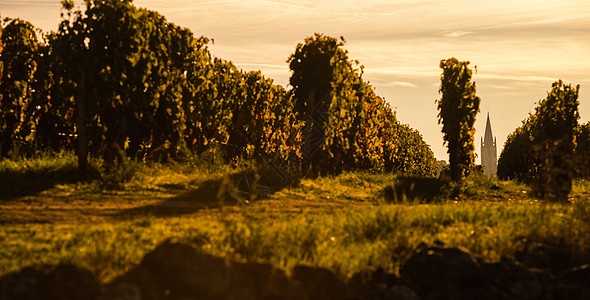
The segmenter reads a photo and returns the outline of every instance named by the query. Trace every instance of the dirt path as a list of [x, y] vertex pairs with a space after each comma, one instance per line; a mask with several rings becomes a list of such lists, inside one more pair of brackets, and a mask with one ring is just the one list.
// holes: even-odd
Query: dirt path
[[[216, 189], [212, 187], [207, 188], [177, 189], [173, 191], [148, 192], [142, 191], [122, 191], [110, 193], [83, 193], [71, 195], [62, 195], [57, 191], [48, 190], [38, 195], [28, 196], [8, 201], [0, 202], [0, 224], [53, 223], [82, 223], [110, 221], [120, 221], [143, 216], [169, 217], [174, 216], [188, 216], [219, 211], [220, 203], [216, 195]], [[340, 209], [351, 203], [334, 199], [311, 200], [287, 193], [274, 195], [267, 199], [255, 201], [247, 207], [239, 206], [236, 200], [223, 202], [224, 208], [240, 209], [263, 210], [271, 213], [282, 213], [308, 211], [319, 212], [323, 213]], [[364, 202], [367, 206], [372, 203]]]

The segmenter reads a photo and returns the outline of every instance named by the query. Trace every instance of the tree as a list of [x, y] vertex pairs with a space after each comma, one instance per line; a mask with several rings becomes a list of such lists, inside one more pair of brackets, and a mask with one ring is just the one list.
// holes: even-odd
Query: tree
[[71, 97], [73, 89], [71, 82], [62, 81], [69, 70], [63, 65], [63, 58], [55, 53], [56, 49], [57, 35], [53, 32], [45, 36], [45, 44], [40, 48], [37, 68], [32, 85], [34, 92], [32, 96], [30, 107], [34, 108], [31, 112], [30, 116], [31, 122], [35, 124], [34, 141], [35, 141], [34, 150], [39, 151], [47, 151], [74, 150], [76, 141], [75, 136], [76, 126], [76, 122], [73, 109], [74, 105], [73, 98]]
[[0, 39], [0, 125], [0, 157], [7, 157], [10, 153], [18, 154], [26, 144], [31, 144], [34, 135], [35, 125], [30, 118], [35, 107], [30, 106], [34, 91], [32, 86], [37, 69], [41, 44], [38, 38], [37, 31], [31, 23], [18, 19], [10, 19], [6, 18], [2, 22], [3, 27]]
[[578, 107], [579, 85], [574, 88], [570, 84], [566, 85], [560, 80], [552, 84], [552, 89], [544, 100], [540, 101], [535, 110], [537, 120], [533, 129], [533, 146], [538, 151], [537, 164], [537, 173], [534, 183], [535, 190], [538, 195], [553, 201], [566, 201], [571, 189], [571, 184], [574, 173], [574, 163], [575, 135], [577, 130], [579, 117]]
[[584, 178], [590, 178], [590, 121], [578, 127], [576, 139], [577, 143], [575, 151], [576, 162], [577, 168], [577, 176]]
[[[207, 48], [209, 38], [195, 38], [190, 30], [172, 24], [156, 12], [135, 8], [129, 0], [86, 0], [86, 11], [73, 11], [69, 2], [63, 3], [69, 17], [59, 26], [57, 54], [66, 58], [63, 63], [67, 68], [62, 82], [71, 83], [77, 106], [79, 149], [88, 148], [91, 154], [101, 156], [106, 163], [116, 163], [125, 155], [136, 158], [163, 161], [173, 158], [179, 158], [189, 151], [199, 154], [212, 147], [220, 147], [228, 160], [238, 157], [250, 158], [263, 156], [265, 151], [271, 151], [269, 146], [287, 142], [292, 122], [292, 97], [281, 87], [275, 85], [258, 72], [244, 73], [228, 61], [212, 57]], [[83, 142], [82, 130], [88, 126], [88, 143]]]
[[[60, 3], [62, 3], [62, 9], [67, 12], [67, 17], [60, 22], [54, 41], [54, 50], [53, 55], [59, 57], [59, 62], [56, 66], [56, 73], [60, 78], [56, 80], [60, 82], [64, 92], [64, 98], [71, 99], [72, 103], [71, 109], [74, 113], [76, 122], [75, 129], [77, 140], [78, 169], [80, 178], [84, 178], [87, 176], [89, 140], [88, 127], [89, 119], [87, 116], [88, 99], [94, 94], [86, 88], [88, 82], [92, 82], [88, 75], [95, 73], [96, 69], [94, 62], [94, 58], [89, 51], [89, 30], [83, 22], [84, 16], [81, 11], [72, 11], [74, 4], [72, 0], [65, 0]], [[87, 6], [92, 5], [87, 1]]]
[[298, 44], [295, 51], [288, 60], [292, 75], [290, 79], [295, 100], [295, 113], [300, 120], [305, 120], [303, 153], [304, 157], [304, 170], [313, 176], [319, 173], [337, 173], [349, 169], [381, 170], [392, 167], [395, 156], [395, 115], [388, 104], [381, 98], [376, 95], [372, 87], [362, 79], [363, 67], [358, 67], [358, 61], [349, 61], [348, 52], [343, 49], [344, 41], [320, 34], [316, 34], [305, 39], [304, 43]]
[[[332, 103], [338, 101], [334, 95], [334, 85], [338, 77], [349, 76], [352, 71], [346, 51], [340, 48], [344, 45], [343, 41], [316, 33], [314, 36], [306, 38], [304, 42], [298, 44], [294, 53], [290, 55], [287, 61], [292, 72], [290, 80], [295, 100], [294, 112], [299, 119], [305, 121], [303, 150], [304, 158], [303, 165], [304, 171], [314, 175], [337, 167], [335, 163], [331, 164], [327, 161], [341, 159], [341, 152], [330, 155], [329, 151], [330, 141], [326, 137], [326, 131], [331, 128], [330, 119]], [[345, 125], [350, 125], [352, 120], [348, 119]], [[344, 150], [349, 149], [347, 144]], [[342, 103], [346, 99], [340, 99]], [[342, 110], [346, 114], [344, 106]]]
[[291, 95], [281, 86], [273, 84], [273, 80], [264, 77], [260, 71], [253, 71], [242, 74], [239, 96], [234, 103], [236, 106], [230, 110], [232, 119], [229, 132], [228, 148], [226, 152], [231, 158], [238, 157], [253, 159], [285, 158], [288, 154], [289, 148], [293, 141], [292, 131], [297, 122], [292, 111], [293, 105]]
[[[190, 30], [168, 23], [164, 17], [156, 12], [134, 7], [131, 0], [85, 0], [86, 11], [72, 11], [72, 5], [67, 1], [63, 3], [69, 17], [59, 25], [57, 54], [63, 57], [67, 72], [63, 81], [73, 83], [77, 107], [80, 166], [85, 165], [85, 148], [92, 154], [102, 156], [106, 163], [116, 163], [125, 155], [162, 161], [181, 155], [186, 150], [186, 110], [191, 108], [191, 104], [183, 106], [183, 96], [192, 94], [197, 87], [189, 82], [189, 77], [194, 76], [203, 65], [202, 59], [209, 59], [200, 52], [207, 52], [205, 45], [209, 40], [205, 38], [196, 39]], [[88, 127], [87, 142], [83, 131]]]
[[[342, 48], [344, 41], [318, 34], [306, 39], [289, 58], [293, 91], [286, 90], [258, 71], [244, 72], [228, 61], [213, 57], [206, 47], [210, 40], [204, 37], [195, 38], [190, 30], [171, 24], [159, 13], [134, 7], [131, 0], [84, 0], [85, 10], [74, 10], [73, 0], [63, 0], [62, 21], [56, 32], [44, 36], [43, 42], [37, 40], [32, 25], [18, 20], [10, 23], [4, 30], [0, 52], [0, 104], [3, 117], [0, 121], [1, 149], [3, 153], [23, 149], [25, 144], [30, 149], [77, 149], [80, 176], [85, 176], [89, 156], [101, 157], [108, 166], [114, 167], [125, 156], [142, 160], [151, 159], [161, 161], [183, 158], [185, 154], [200, 154], [212, 148], [221, 149], [227, 162], [239, 158], [263, 160], [278, 159], [280, 164], [297, 162], [302, 156], [311, 167], [311, 173], [336, 173], [353, 169], [428, 173], [432, 154], [418, 132], [399, 124], [394, 111], [384, 99], [376, 95], [372, 86], [363, 80], [363, 67], [348, 58], [348, 52]], [[399, 154], [405, 156], [397, 164]]]
[[397, 137], [396, 142], [398, 151], [397, 158], [395, 161], [395, 169], [401, 173], [406, 174], [412, 174], [432, 177], [436, 176], [438, 165], [433, 152], [429, 146], [423, 139], [422, 135], [416, 130], [411, 128], [405, 124], [397, 124]]
[[498, 161], [497, 174], [499, 179], [504, 180], [511, 179], [527, 183], [531, 183], [534, 179], [536, 172], [536, 162], [538, 154], [533, 145], [533, 129], [536, 125], [536, 115], [530, 115], [526, 120], [522, 121], [522, 125], [509, 135], [504, 145]]
[[[578, 127], [579, 114], [578, 109], [579, 84], [576, 89], [560, 80], [552, 84], [552, 90], [548, 93], [547, 97], [539, 102], [535, 109], [535, 113], [530, 115], [508, 138], [500, 156], [498, 164], [498, 176], [502, 179], [517, 179], [532, 185], [536, 194], [540, 197], [555, 201], [566, 201], [571, 189], [571, 181], [576, 172], [581, 175], [585, 172], [583, 165], [587, 164], [588, 150], [588, 127]], [[576, 138], [579, 142], [576, 147]], [[579, 171], [574, 165], [578, 165]]]
[[469, 61], [459, 61], [455, 58], [451, 58], [441, 60], [440, 67], [444, 71], [441, 75], [441, 85], [439, 91], [442, 95], [441, 99], [437, 100], [439, 113], [438, 118], [439, 124], [443, 124], [442, 132], [444, 140], [448, 147], [449, 159], [451, 175], [451, 179], [457, 182], [461, 181], [464, 172], [468, 172], [474, 162], [474, 135], [475, 131], [474, 126], [476, 116], [479, 111], [480, 99], [476, 94], [476, 88], [475, 83], [471, 82], [472, 76], [472, 71], [468, 67]]

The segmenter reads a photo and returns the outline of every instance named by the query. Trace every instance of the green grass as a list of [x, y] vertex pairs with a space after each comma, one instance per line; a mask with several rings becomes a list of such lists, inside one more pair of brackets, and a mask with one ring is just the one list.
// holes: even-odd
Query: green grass
[[0, 201], [4, 201], [36, 193], [52, 187], [58, 184], [69, 183], [74, 182], [76, 177], [77, 161], [75, 156], [67, 153], [59, 153], [53, 155], [45, 154], [40, 157], [32, 159], [9, 160], [7, 159], [0, 160], [0, 192]]
[[563, 239], [571, 246], [572, 255], [581, 255], [590, 249], [590, 236], [588, 222], [574, 213], [575, 206], [545, 205], [534, 203], [514, 203], [510, 205], [471, 203], [456, 203], [429, 205], [404, 205], [384, 204], [372, 206], [342, 208], [330, 213], [320, 213], [306, 210], [296, 213], [272, 213], [272, 218], [267, 217], [265, 207], [239, 208], [213, 212], [194, 218], [177, 217], [163, 218], [144, 216], [132, 220], [94, 224], [36, 224], [4, 225], [0, 230], [0, 240], [3, 246], [0, 250], [0, 272], [4, 273], [32, 263], [51, 262], [72, 262], [88, 268], [102, 281], [108, 281], [138, 263], [143, 255], [168, 238], [174, 238], [199, 245], [208, 252], [218, 255], [226, 255], [239, 260], [269, 262], [286, 270], [300, 263], [330, 268], [345, 278], [360, 270], [380, 266], [395, 272], [421, 242], [431, 243], [438, 240], [454, 246], [462, 246], [476, 254], [491, 260], [513, 255], [515, 237], [528, 236], [554, 243]]
[[[413, 194], [398, 202], [388, 200], [386, 192], [392, 185], [416, 191], [424, 181], [380, 174], [358, 173], [345, 173], [338, 176], [303, 179], [296, 185], [279, 190], [268, 199], [254, 202], [251, 206], [240, 206], [230, 199], [219, 205], [219, 188], [230, 183], [240, 173], [230, 169], [215, 170], [183, 166], [139, 165], [135, 176], [118, 191], [103, 190], [98, 183], [59, 183], [40, 192], [0, 203], [5, 212], [0, 213], [0, 275], [36, 263], [70, 262], [89, 268], [101, 282], [107, 282], [140, 262], [143, 255], [170, 237], [197, 245], [209, 253], [228, 256], [236, 260], [267, 262], [288, 271], [298, 263], [329, 268], [344, 280], [356, 272], [380, 266], [395, 273], [420, 243], [440, 241], [453, 246], [461, 246], [488, 260], [514, 255], [517, 237], [527, 236], [536, 240], [564, 246], [574, 258], [587, 262], [590, 251], [590, 186], [584, 181], [575, 181], [571, 205], [547, 203], [530, 198], [526, 187], [513, 182], [489, 181], [483, 178], [470, 178], [465, 186], [461, 186], [463, 196], [426, 203]], [[44, 223], [10, 221], [35, 205], [55, 205], [56, 212], [63, 208], [70, 219], [49, 211]], [[2, 162], [2, 168], [8, 168], [9, 162]], [[80, 210], [70, 208], [81, 206]]]

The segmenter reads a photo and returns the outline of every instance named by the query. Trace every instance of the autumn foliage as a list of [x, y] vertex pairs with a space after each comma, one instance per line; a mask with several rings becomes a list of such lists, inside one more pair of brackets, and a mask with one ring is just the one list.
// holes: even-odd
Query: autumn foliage
[[[587, 163], [587, 153], [588, 136], [586, 127], [578, 128], [579, 85], [573, 88], [571, 84], [567, 85], [560, 80], [553, 84], [551, 89], [546, 98], [540, 101], [535, 109], [535, 113], [531, 115], [524, 121], [522, 126], [516, 129], [508, 138], [499, 159], [498, 168], [498, 176], [503, 179], [509, 178], [521, 180], [532, 184], [538, 196], [555, 201], [566, 201], [571, 189], [572, 180], [576, 173], [576, 165], [580, 166]], [[578, 174], [584, 176], [587, 172], [580, 167]], [[580, 138], [579, 146], [576, 150], [576, 135]]]
[[372, 87], [362, 79], [362, 67], [350, 60], [342, 43], [333, 38], [317, 34], [306, 39], [289, 58], [292, 90], [288, 90], [256, 71], [247, 72], [239, 69], [231, 62], [213, 56], [208, 49], [209, 38], [194, 36], [190, 30], [169, 22], [157, 12], [135, 7], [130, 0], [85, 0], [83, 10], [75, 10], [72, 1], [63, 1], [62, 20], [56, 31], [41, 36], [26, 20], [7, 20], [3, 21], [0, 88], [0, 152], [1, 156], [28, 156], [40, 151], [75, 150], [79, 157], [79, 167], [84, 171], [88, 156], [101, 158], [105, 163], [114, 165], [126, 159], [165, 161], [180, 160], [212, 151], [220, 154], [226, 162], [244, 160], [288, 160], [306, 171], [325, 174], [355, 169], [382, 171], [413, 172], [433, 176], [434, 155], [418, 133], [398, 122], [393, 111], [384, 99], [376, 95]]
[[442, 96], [441, 99], [437, 100], [439, 112], [439, 123], [443, 124], [442, 132], [444, 140], [448, 147], [449, 158], [451, 177], [452, 181], [460, 181], [465, 172], [469, 171], [474, 163], [474, 138], [475, 130], [474, 125], [481, 100], [476, 94], [476, 87], [475, 83], [471, 81], [472, 77], [472, 71], [468, 66], [470, 61], [460, 61], [455, 58], [451, 58], [441, 60], [440, 67], [443, 71], [441, 75], [441, 83], [439, 92]]
[[[412, 134], [411, 130], [398, 122], [389, 104], [376, 94], [371, 86], [362, 79], [363, 67], [358, 67], [358, 62], [349, 60], [347, 51], [343, 49], [344, 42], [321, 34], [316, 34], [298, 45], [288, 60], [292, 74], [290, 81], [295, 99], [295, 112], [299, 119], [305, 122], [303, 155], [306, 171], [313, 174], [324, 173], [338, 173], [344, 170], [358, 169], [415, 172], [425, 175], [432, 175], [435, 171], [429, 167], [436, 162], [430, 148], [424, 149], [424, 143], [421, 136]], [[414, 164], [399, 163], [408, 160]]]

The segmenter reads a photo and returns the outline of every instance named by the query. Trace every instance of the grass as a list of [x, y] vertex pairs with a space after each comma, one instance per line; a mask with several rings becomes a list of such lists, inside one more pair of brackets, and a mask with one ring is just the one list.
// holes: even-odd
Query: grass
[[46, 154], [34, 159], [8, 160], [0, 160], [0, 191], [0, 201], [4, 201], [36, 193], [52, 187], [58, 184], [74, 182], [76, 177], [77, 160], [75, 156], [64, 153], [59, 153], [54, 155], [50, 155]]
[[[421, 242], [442, 241], [449, 245], [463, 247], [487, 260], [496, 260], [503, 256], [514, 256], [517, 238], [523, 236], [566, 247], [574, 259], [586, 263], [590, 257], [590, 188], [587, 182], [575, 181], [571, 205], [545, 203], [530, 197], [526, 187], [513, 182], [500, 182], [470, 177], [459, 198], [424, 201], [419, 190], [430, 181], [417, 178], [365, 173], [345, 173], [338, 176], [301, 180], [298, 184], [277, 191], [267, 199], [253, 202], [250, 206], [241, 206], [229, 196], [221, 203], [219, 189], [231, 190], [231, 185], [242, 173], [229, 169], [214, 169], [198, 166], [166, 166], [154, 165], [138, 165], [136, 175], [119, 191], [104, 190], [98, 182], [59, 182], [33, 193], [0, 202], [0, 275], [36, 263], [70, 262], [86, 267], [94, 273], [101, 282], [107, 282], [140, 262], [143, 255], [170, 237], [196, 245], [209, 253], [228, 256], [236, 260], [267, 262], [288, 271], [298, 263], [329, 268], [344, 280], [359, 271], [380, 267], [396, 272]], [[14, 169], [13, 173], [35, 173], [38, 164], [11, 163], [4, 161], [0, 166]], [[39, 169], [47, 170], [58, 169], [72, 158], [64, 156]], [[394, 201], [387, 193], [395, 189], [413, 192]]]

